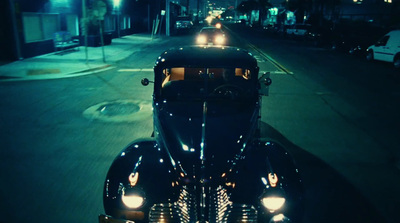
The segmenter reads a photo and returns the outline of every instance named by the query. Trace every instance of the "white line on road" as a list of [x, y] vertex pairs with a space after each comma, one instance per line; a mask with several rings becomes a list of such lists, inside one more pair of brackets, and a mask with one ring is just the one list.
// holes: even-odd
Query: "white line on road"
[[260, 75], [266, 72], [270, 72], [272, 74], [287, 74], [287, 72], [279, 70], [275, 71], [259, 71], [259, 73]]
[[141, 71], [146, 72], [151, 72], [154, 70], [151, 68], [137, 68], [135, 69], [119, 69], [118, 72], [143, 72]]

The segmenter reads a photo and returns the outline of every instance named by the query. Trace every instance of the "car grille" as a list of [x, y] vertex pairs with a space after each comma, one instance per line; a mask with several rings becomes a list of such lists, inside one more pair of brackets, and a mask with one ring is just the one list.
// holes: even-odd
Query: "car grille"
[[229, 196], [224, 188], [220, 186], [211, 194], [210, 213], [210, 222], [223, 223], [227, 222], [231, 223], [238, 222], [257, 222], [257, 210], [253, 206], [244, 204], [239, 204], [233, 203], [229, 200]]
[[149, 215], [149, 222], [152, 223], [160, 222], [183, 223], [189, 223], [192, 219], [196, 219], [196, 206], [195, 197], [186, 190], [186, 188], [183, 188], [180, 193], [178, 201], [172, 204], [171, 203], [163, 204], [155, 204], [151, 209]]
[[[210, 190], [208, 223], [220, 223], [249, 222], [257, 222], [257, 210], [252, 206], [244, 204], [233, 204], [229, 199], [226, 189], [221, 186], [215, 189]], [[186, 189], [182, 189], [178, 201], [174, 203], [160, 204], [156, 204], [151, 208], [149, 216], [149, 222], [153, 223], [158, 222], [169, 222], [190, 223], [198, 222], [197, 215], [197, 205], [195, 196], [189, 193]]]

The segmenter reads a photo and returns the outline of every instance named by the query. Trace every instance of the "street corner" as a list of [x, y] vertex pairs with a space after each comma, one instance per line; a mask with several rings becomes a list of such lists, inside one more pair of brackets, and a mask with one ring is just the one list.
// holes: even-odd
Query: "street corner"
[[114, 67], [110, 64], [71, 64], [72, 63], [64, 64], [61, 63], [56, 65], [44, 65], [36, 64], [24, 65], [9, 67], [5, 65], [0, 68], [0, 82], [23, 81], [38, 80], [57, 79], [74, 77], [87, 75], [96, 73], [108, 70]]

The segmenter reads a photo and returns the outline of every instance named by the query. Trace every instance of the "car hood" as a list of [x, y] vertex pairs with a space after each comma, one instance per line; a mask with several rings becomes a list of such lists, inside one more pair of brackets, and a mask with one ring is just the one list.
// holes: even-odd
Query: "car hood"
[[235, 159], [242, 153], [254, 130], [257, 122], [258, 111], [256, 102], [245, 101], [234, 103], [225, 103], [218, 100], [213, 102], [193, 102], [181, 104], [180, 102], [173, 102], [163, 103], [156, 106], [155, 123], [156, 128], [159, 133], [159, 137], [174, 161], [180, 165], [189, 174], [191, 173], [196, 174], [192, 170], [199, 166], [202, 161], [205, 165], [209, 176], [219, 175], [230, 168]]

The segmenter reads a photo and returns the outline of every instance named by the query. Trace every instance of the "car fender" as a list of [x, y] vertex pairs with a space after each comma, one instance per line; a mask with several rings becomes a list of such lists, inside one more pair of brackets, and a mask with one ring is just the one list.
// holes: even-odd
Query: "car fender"
[[[232, 201], [238, 203], [250, 203], [255, 206], [259, 205], [261, 197], [265, 194], [275, 190], [283, 190], [286, 198], [285, 210], [298, 210], [295, 212], [284, 214], [293, 219], [301, 218], [302, 210], [304, 206], [303, 199], [304, 190], [299, 170], [296, 165], [292, 157], [282, 145], [276, 142], [269, 140], [261, 140], [252, 144], [246, 153], [243, 154], [238, 163], [230, 180], [234, 183], [234, 188], [230, 189]], [[259, 211], [265, 211], [265, 209], [259, 207]]]
[[[176, 177], [174, 169], [167, 155], [159, 146], [153, 138], [147, 138], [145, 139], [139, 139], [134, 141], [121, 151], [114, 160], [109, 170], [104, 184], [103, 199], [103, 204], [107, 215], [111, 215], [120, 218], [129, 219], [129, 215], [136, 215], [133, 213], [139, 213], [146, 218], [151, 205], [157, 203], [168, 203], [170, 199], [174, 199], [179, 189], [175, 188], [172, 182], [176, 182]], [[137, 209], [127, 208], [122, 201], [122, 190], [136, 190], [144, 196], [145, 200], [143, 206]], [[139, 176], [134, 180], [132, 180], [136, 173]]]

